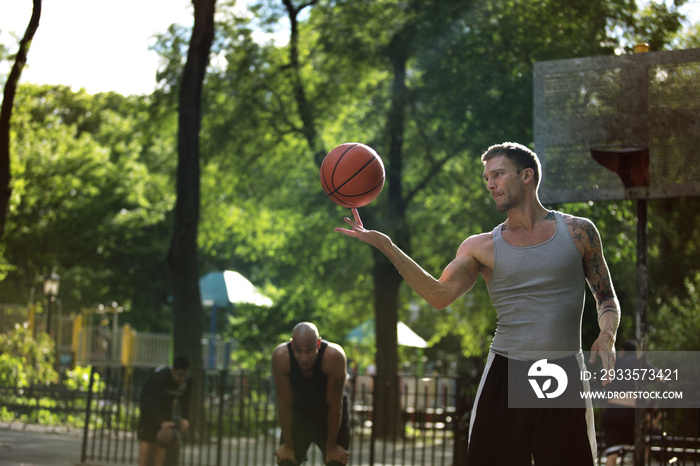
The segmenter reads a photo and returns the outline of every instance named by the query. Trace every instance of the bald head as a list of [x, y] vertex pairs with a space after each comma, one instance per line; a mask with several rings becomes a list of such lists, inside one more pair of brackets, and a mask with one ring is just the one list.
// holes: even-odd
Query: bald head
[[292, 340], [300, 341], [310, 339], [314, 341], [318, 340], [319, 334], [317, 327], [313, 323], [307, 322], [301, 322], [296, 325], [293, 330], [292, 335]]

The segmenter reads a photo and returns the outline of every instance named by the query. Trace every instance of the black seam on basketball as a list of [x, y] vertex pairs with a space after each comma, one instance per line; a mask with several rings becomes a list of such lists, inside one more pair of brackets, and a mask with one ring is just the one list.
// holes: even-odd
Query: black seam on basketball
[[322, 180], [323, 184], [324, 192], [327, 192], [326, 193], [329, 198], [332, 192], [331, 187], [326, 179], [326, 174], [324, 169], [326, 162], [324, 158], [321, 167]]
[[383, 185], [384, 178], [382, 178], [382, 181], [376, 184], [371, 188], [361, 193], [353, 194], [347, 194], [337, 193], [344, 197], [349, 198], [357, 197], [366, 195], [366, 194], [370, 193], [379, 187]]
[[[364, 165], [350, 177], [344, 182], [339, 186], [336, 189], [334, 185], [334, 192], [339, 192], [340, 189], [352, 180], [371, 164], [375, 162], [376, 159], [373, 157]], [[351, 197], [351, 195], [345, 195], [341, 193], [341, 195], [348, 197]], [[340, 158], [336, 164], [336, 168], [340, 160]], [[334, 174], [335, 172], [335, 167], [334, 169]]]
[[338, 166], [347, 153], [353, 148], [358, 146], [358, 143], [349, 147], [340, 155], [333, 168], [331, 175], [330, 186], [333, 189], [329, 192], [335, 195], [338, 191], [343, 185], [347, 183], [348, 180], [340, 186], [336, 188], [333, 182], [334, 176]]

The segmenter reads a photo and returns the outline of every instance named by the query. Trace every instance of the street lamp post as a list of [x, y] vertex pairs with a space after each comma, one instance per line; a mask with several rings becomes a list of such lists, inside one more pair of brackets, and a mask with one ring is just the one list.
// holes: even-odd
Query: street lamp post
[[47, 316], [46, 333], [51, 335], [51, 318], [53, 302], [54, 302], [59, 291], [60, 283], [60, 277], [53, 269], [51, 273], [45, 276], [43, 286], [44, 290], [44, 294], [47, 298], [48, 301], [47, 306]]

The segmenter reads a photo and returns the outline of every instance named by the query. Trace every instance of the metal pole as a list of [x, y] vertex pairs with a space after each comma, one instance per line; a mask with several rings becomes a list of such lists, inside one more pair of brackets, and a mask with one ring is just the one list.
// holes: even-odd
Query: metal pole
[[83, 438], [81, 450], [81, 463], [85, 463], [87, 458], [87, 446], [91, 417], [91, 411], [93, 395], [93, 387], [95, 371], [96, 370], [94, 366], [92, 366], [90, 371], [90, 375], [89, 382], [87, 390], [87, 404], [86, 408], [85, 421], [83, 433]]
[[217, 328], [217, 304], [215, 303], [211, 306], [210, 329], [209, 350], [208, 365], [208, 369], [216, 369], [215, 337]]
[[[642, 358], [646, 349], [647, 306], [648, 296], [647, 283], [648, 274], [647, 263], [648, 203], [647, 199], [637, 199], [637, 216], [638, 220], [637, 231], [637, 288], [636, 321], [637, 357]], [[635, 443], [634, 462], [635, 466], [643, 466], [645, 462], [645, 408], [635, 408]]]
[[113, 310], [112, 328], [111, 355], [111, 362], [118, 366], [119, 360], [117, 349], [118, 340], [117, 336], [118, 328], [118, 311], [116, 307]]
[[216, 465], [218, 466], [222, 465], [222, 454], [223, 432], [224, 401], [226, 382], [227, 370], [220, 370], [219, 377], [219, 407], [217, 423], [217, 440], [216, 461]]
[[53, 297], [49, 295], [48, 299], [47, 310], [47, 317], [46, 332], [50, 337], [51, 335], [51, 323], [52, 305]]

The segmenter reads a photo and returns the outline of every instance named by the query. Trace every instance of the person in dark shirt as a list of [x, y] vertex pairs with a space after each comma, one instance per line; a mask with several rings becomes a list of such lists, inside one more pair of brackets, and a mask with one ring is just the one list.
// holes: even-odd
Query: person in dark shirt
[[[157, 440], [161, 431], [160, 438], [168, 437], [166, 429], [176, 429], [181, 432], [187, 432], [188, 426], [190, 389], [189, 378], [189, 361], [184, 357], [180, 356], [175, 358], [172, 367], [165, 367], [157, 370], [151, 375], [142, 388], [139, 401], [140, 413], [137, 435], [139, 442], [139, 466], [146, 466], [150, 464], [154, 466], [162, 466], [165, 458], [166, 450]], [[179, 405], [181, 418], [176, 420], [174, 413], [174, 406], [177, 402]], [[176, 432], [171, 432], [170, 436], [177, 437]], [[152, 463], [148, 462], [152, 459]]]
[[272, 371], [277, 391], [278, 415], [282, 433], [281, 443], [275, 452], [278, 465], [293, 466], [303, 462], [310, 444], [314, 443], [321, 449], [325, 465], [346, 465], [349, 460], [349, 444], [350, 438], [348, 398], [345, 389], [347, 360], [342, 346], [321, 339], [315, 324], [303, 321], [294, 327], [291, 341], [277, 346], [272, 355]]
[[[606, 466], [616, 465], [619, 454], [635, 444], [635, 414], [636, 400], [631, 394], [627, 396], [620, 396], [608, 399], [605, 410], [603, 411], [602, 424], [604, 436]], [[657, 369], [645, 360], [638, 361], [636, 340], [627, 340], [622, 343], [615, 369], [623, 373], [628, 370], [633, 371], [639, 368], [650, 370]], [[631, 379], [613, 380], [605, 389], [611, 392], [621, 393], [627, 393], [636, 391], [635, 381]], [[646, 429], [658, 426], [660, 411], [655, 407], [646, 409], [645, 415]], [[645, 453], [648, 458], [649, 450], [648, 444]]]

